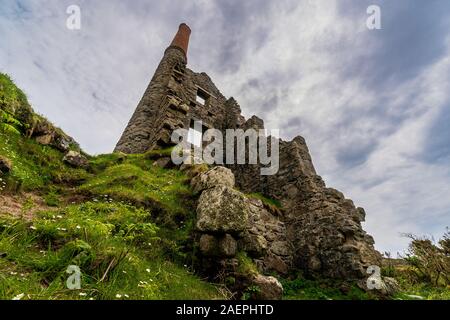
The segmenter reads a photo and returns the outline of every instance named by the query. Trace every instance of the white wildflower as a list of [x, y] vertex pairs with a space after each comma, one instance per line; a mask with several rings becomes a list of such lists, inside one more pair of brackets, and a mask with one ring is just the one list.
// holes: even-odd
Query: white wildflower
[[12, 300], [20, 300], [26, 295], [23, 293], [20, 294], [12, 298]]

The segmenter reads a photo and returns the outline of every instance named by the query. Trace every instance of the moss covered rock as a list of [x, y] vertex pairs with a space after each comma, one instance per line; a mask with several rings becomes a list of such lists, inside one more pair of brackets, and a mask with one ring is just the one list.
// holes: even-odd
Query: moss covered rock
[[235, 190], [225, 186], [220, 186], [206, 190], [201, 194], [198, 204], [197, 211], [197, 229], [202, 232], [219, 233], [228, 233], [234, 235], [239, 234], [245, 229], [248, 218], [248, 211], [247, 200], [243, 194]]

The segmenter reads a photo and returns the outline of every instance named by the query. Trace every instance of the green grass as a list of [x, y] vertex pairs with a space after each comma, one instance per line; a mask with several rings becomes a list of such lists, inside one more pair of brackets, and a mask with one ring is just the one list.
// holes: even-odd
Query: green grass
[[251, 194], [247, 194], [247, 197], [261, 200], [262, 202], [270, 207], [272, 207], [280, 209], [282, 208], [280, 201], [273, 199], [267, 197], [259, 193], [253, 193]]
[[21, 123], [21, 129], [25, 129], [25, 125], [29, 125], [32, 120], [33, 116], [33, 112], [29, 104], [25, 95], [14, 83], [7, 75], [0, 73], [0, 109], [2, 110], [11, 117], [15, 119]]
[[401, 292], [400, 292], [393, 297], [393, 299], [412, 300], [419, 299], [416, 297], [420, 297], [424, 300], [450, 300], [450, 286], [442, 284], [438, 286], [430, 283], [423, 282], [418, 280], [413, 267], [405, 265], [401, 266], [394, 266], [391, 271], [391, 276], [395, 278], [398, 282], [401, 288]]
[[299, 277], [297, 279], [291, 280], [283, 279], [281, 280], [284, 290], [284, 295], [283, 299], [288, 300], [363, 300], [371, 299], [375, 298], [354, 285], [340, 283], [336, 281], [323, 279], [321, 280], [310, 280]]
[[167, 147], [169, 148], [151, 150], [145, 153], [144, 156], [146, 159], [153, 160], [158, 159], [164, 157], [171, 157], [172, 151], [173, 151], [173, 147]]
[[[148, 211], [119, 203], [99, 203], [89, 202], [84, 204], [71, 206], [55, 212], [42, 212], [31, 222], [27, 222], [3, 218], [0, 222], [0, 293], [0, 299], [10, 299], [24, 292], [24, 299], [212, 299], [225, 298], [218, 288], [201, 280], [186, 266], [179, 265], [165, 256], [165, 248], [158, 235], [159, 229], [152, 221], [151, 215]], [[82, 274], [81, 290], [68, 290], [65, 284], [68, 277], [66, 270], [69, 265], [76, 265], [80, 267]]]
[[413, 285], [409, 284], [403, 287], [401, 292], [397, 294], [393, 297], [394, 299], [411, 300], [417, 300], [417, 297], [422, 297], [423, 300], [450, 300], [450, 288], [431, 286], [433, 285], [423, 284], [417, 284]]
[[254, 263], [250, 257], [248, 257], [246, 253], [242, 251], [241, 251], [237, 253], [236, 257], [238, 261], [238, 267], [237, 272], [245, 275], [252, 276], [259, 274], [257, 266]]
[[104, 155], [96, 157], [91, 162], [95, 175], [78, 188], [82, 192], [90, 194], [98, 199], [106, 197], [153, 209], [155, 213], [164, 216], [165, 222], [176, 226], [176, 223], [184, 221], [185, 217], [189, 215], [189, 200], [191, 196], [191, 191], [186, 181], [186, 176], [178, 170], [171, 170], [163, 169], [157, 166], [153, 166], [153, 161], [145, 159], [144, 155], [130, 155], [126, 156], [115, 154], [111, 155]]
[[33, 140], [17, 135], [10, 134], [0, 129], [0, 155], [4, 156], [12, 162], [13, 168], [7, 178], [10, 191], [20, 191], [43, 190], [53, 183], [60, 184], [72, 184], [86, 179], [88, 175], [85, 170], [71, 168], [62, 161], [63, 157], [62, 153], [48, 146], [44, 146], [39, 144]]

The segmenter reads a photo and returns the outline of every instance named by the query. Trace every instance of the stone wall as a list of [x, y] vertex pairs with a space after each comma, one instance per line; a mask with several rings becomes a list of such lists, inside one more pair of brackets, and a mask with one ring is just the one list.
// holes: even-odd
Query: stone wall
[[[185, 69], [186, 59], [182, 51], [174, 48], [166, 51], [150, 83], [136, 109], [115, 149], [116, 152], [133, 153], [143, 153], [150, 149], [155, 147], [155, 140], [159, 140], [165, 133], [172, 129], [171, 127], [164, 127], [164, 120], [171, 118], [172, 112], [169, 107], [171, 105], [170, 84], [173, 74], [175, 68]], [[180, 115], [179, 117], [174, 117], [184, 121], [184, 117]], [[183, 121], [181, 121], [179, 126], [183, 126]]]
[[[228, 117], [227, 106], [230, 106], [226, 99], [215, 86], [207, 74], [203, 73], [196, 73], [187, 68], [184, 53], [177, 48], [168, 48], [153, 77], [115, 149], [116, 152], [133, 153], [143, 153], [157, 147], [165, 147], [171, 144], [170, 135], [176, 128], [190, 128], [192, 121], [201, 120], [206, 128], [212, 128], [223, 129]], [[198, 90], [209, 96], [205, 105], [201, 105], [196, 99]]]
[[[198, 243], [200, 251], [200, 262], [198, 267], [211, 278], [221, 281], [230, 276], [240, 282], [241, 291], [255, 282], [263, 281], [265, 286], [275, 290], [279, 295], [271, 298], [281, 298], [282, 288], [277, 279], [265, 279], [262, 274], [275, 273], [287, 275], [292, 266], [293, 248], [286, 236], [286, 226], [280, 219], [281, 212], [266, 205], [260, 199], [253, 199], [234, 189], [235, 183], [235, 178], [231, 170], [223, 167], [216, 167], [206, 172], [201, 173], [194, 177], [191, 182], [192, 189], [199, 194], [197, 209], [196, 229], [198, 233]], [[238, 253], [244, 253], [251, 259], [258, 269], [255, 274], [242, 269], [241, 261], [237, 258]]]
[[238, 187], [248, 193], [259, 192], [271, 198], [281, 201], [285, 214], [281, 219], [288, 227], [286, 231], [286, 237], [295, 247], [293, 254], [293, 265], [297, 268], [312, 274], [318, 274], [334, 278], [355, 279], [366, 277], [366, 268], [371, 265], [380, 265], [381, 256], [374, 248], [374, 239], [364, 231], [361, 224], [365, 218], [364, 209], [355, 207], [353, 201], [346, 199], [341, 192], [327, 187], [321, 177], [316, 174], [305, 140], [299, 136], [288, 142], [280, 140], [280, 167], [278, 173], [272, 176], [261, 176], [256, 174], [260, 170], [251, 166], [244, 166], [240, 168], [230, 167], [235, 174]]

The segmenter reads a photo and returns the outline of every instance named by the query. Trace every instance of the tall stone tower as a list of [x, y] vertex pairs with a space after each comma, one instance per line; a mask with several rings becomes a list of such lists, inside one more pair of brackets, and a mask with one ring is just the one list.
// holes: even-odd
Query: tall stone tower
[[[365, 272], [368, 265], [379, 265], [381, 256], [374, 248], [374, 239], [363, 230], [361, 223], [365, 218], [364, 209], [355, 207], [352, 200], [346, 199], [342, 193], [326, 186], [323, 180], [316, 172], [305, 140], [300, 135], [291, 141], [280, 140], [279, 172], [271, 176], [260, 176], [259, 165], [228, 165], [235, 175], [237, 187], [245, 193], [260, 193], [268, 197], [279, 200], [283, 207], [283, 215], [275, 218], [286, 228], [279, 228], [288, 240], [289, 246], [284, 246], [281, 251], [279, 241], [272, 239], [273, 252], [278, 252], [278, 256], [265, 259], [262, 263], [265, 270], [293, 270], [298, 269], [334, 278], [363, 278], [367, 276]], [[255, 116], [247, 120], [241, 114], [241, 110], [234, 98], [225, 98], [206, 73], [196, 73], [186, 67], [189, 41], [191, 30], [186, 24], [181, 24], [170, 46], [166, 49], [163, 57], [150, 83], [114, 151], [128, 153], [143, 153], [149, 150], [171, 145], [171, 132], [178, 128], [189, 128], [196, 120], [201, 120], [205, 128], [226, 129], [264, 129], [264, 121]], [[286, 255], [290, 259], [277, 259]]]
[[[165, 126], [170, 126], [166, 129], [173, 129], [170, 125], [165, 123], [166, 117], [170, 115], [168, 109], [173, 101], [170, 88], [177, 85], [173, 82], [180, 84], [183, 78], [187, 61], [188, 44], [191, 31], [189, 27], [183, 23], [180, 26], [170, 46], [166, 49], [163, 57], [158, 67], [121, 138], [116, 146], [115, 151], [120, 151], [126, 153], [142, 153], [154, 147], [156, 143], [163, 144], [169, 142], [169, 137], [165, 135], [168, 131], [162, 130]], [[176, 106], [180, 108], [173, 111], [185, 114], [186, 106]]]
[[172, 131], [178, 128], [190, 128], [195, 121], [201, 120], [205, 129], [210, 128], [222, 129], [227, 128], [233, 128], [243, 123], [244, 119], [241, 115], [241, 110], [233, 98], [228, 99], [223, 96], [206, 73], [196, 73], [186, 67], [189, 41], [191, 30], [184, 22], [179, 28], [170, 46], [165, 50], [164, 55], [154, 75], [115, 149], [116, 152], [133, 153], [142, 153], [157, 147], [165, 147], [171, 145], [170, 139]]

